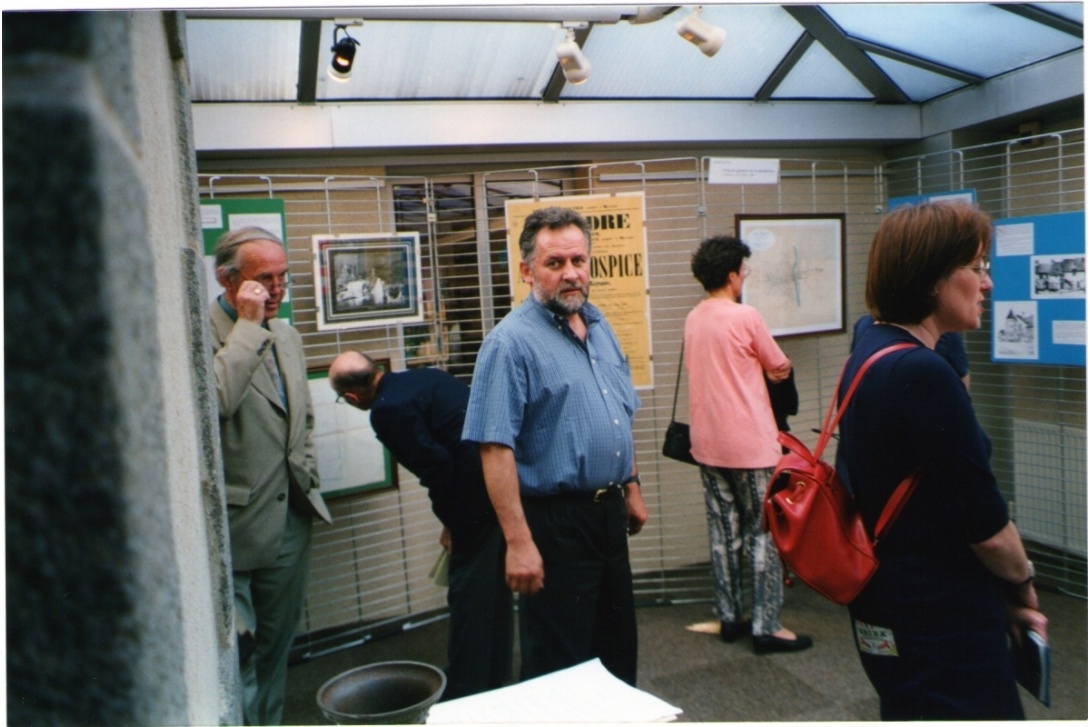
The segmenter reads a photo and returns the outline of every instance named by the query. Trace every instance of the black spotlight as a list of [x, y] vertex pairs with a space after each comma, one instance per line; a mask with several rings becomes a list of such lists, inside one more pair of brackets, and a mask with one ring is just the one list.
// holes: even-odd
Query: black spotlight
[[[330, 66], [327, 70], [330, 77], [339, 82], [346, 82], [350, 77], [354, 58], [359, 42], [349, 35], [345, 26], [337, 25], [334, 31], [334, 44], [331, 49], [333, 56]], [[338, 35], [342, 30], [345, 37], [338, 39]]]

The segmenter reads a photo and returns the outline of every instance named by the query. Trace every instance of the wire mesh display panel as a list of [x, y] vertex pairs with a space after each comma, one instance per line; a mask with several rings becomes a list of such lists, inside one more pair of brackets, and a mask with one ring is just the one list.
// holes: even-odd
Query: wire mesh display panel
[[[970, 363], [971, 393], [977, 414], [993, 443], [992, 466], [1036, 566], [1041, 581], [1085, 598], [1087, 577], [1086, 367], [992, 362], [992, 311], [987, 308], [981, 329], [964, 334]], [[997, 220], [1085, 211], [1084, 134], [1082, 128], [1012, 141], [969, 147], [887, 162], [885, 169], [891, 198], [964, 189], [974, 189], [979, 207]]]
[[[273, 196], [284, 199], [295, 319], [312, 369], [323, 371], [340, 351], [356, 349], [390, 360], [393, 370], [438, 365], [469, 383], [482, 338], [511, 308], [505, 204], [507, 200], [639, 192], [644, 198], [652, 385], [639, 390], [642, 404], [633, 429], [644, 494], [652, 518], [644, 531], [629, 541], [639, 603], [711, 600], [711, 582], [702, 487], [697, 469], [659, 455], [673, 400], [685, 315], [703, 296], [689, 269], [691, 254], [704, 236], [734, 232], [736, 215], [843, 214], [845, 222], [843, 330], [782, 338], [779, 342], [795, 365], [800, 407], [790, 426], [806, 440], [819, 425], [849, 347], [851, 324], [864, 312], [863, 289], [869, 243], [889, 197], [974, 187], [982, 209], [997, 217], [1083, 209], [1082, 131], [1076, 130], [1025, 145], [992, 145], [891, 162], [781, 159], [777, 185], [724, 185], [707, 183], [710, 158], [681, 158], [396, 178], [340, 168], [337, 174], [202, 175], [202, 198]], [[968, 334], [974, 405], [995, 446], [992, 464], [1030, 540], [1038, 523], [1062, 523], [1063, 533], [1041, 533], [1032, 545], [1043, 577], [1075, 593], [1086, 595], [1085, 458], [1085, 371], [1078, 367], [995, 364], [990, 361], [989, 320], [982, 331]], [[400, 468], [396, 486], [329, 500], [335, 524], [316, 526], [312, 574], [296, 652], [309, 658], [442, 613], [447, 593], [428, 577], [439, 551], [440, 524], [431, 513], [426, 493], [412, 474]], [[329, 331], [318, 329], [313, 237], [395, 232], [419, 232], [422, 321]], [[682, 376], [677, 418], [688, 418], [686, 383]]]

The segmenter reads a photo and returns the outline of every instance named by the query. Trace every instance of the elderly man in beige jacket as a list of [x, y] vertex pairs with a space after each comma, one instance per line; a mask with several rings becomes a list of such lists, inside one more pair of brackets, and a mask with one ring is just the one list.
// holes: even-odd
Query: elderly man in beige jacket
[[247, 724], [275, 725], [281, 722], [287, 673], [287, 660], [304, 599], [310, 556], [311, 527], [314, 516], [332, 522], [321, 496], [312, 434], [314, 423], [301, 336], [293, 327], [275, 317], [287, 288], [287, 257], [283, 246], [274, 234], [252, 226], [224, 234], [215, 248], [216, 277], [225, 291], [211, 306], [214, 365], [228, 508], [236, 616], [241, 631], [248, 630], [254, 639], [252, 655], [242, 650], [241, 678], [243, 717]]

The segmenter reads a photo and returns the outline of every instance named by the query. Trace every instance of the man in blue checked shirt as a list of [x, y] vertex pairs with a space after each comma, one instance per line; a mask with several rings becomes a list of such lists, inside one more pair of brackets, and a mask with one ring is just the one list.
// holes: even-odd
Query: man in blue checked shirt
[[617, 339], [601, 312], [587, 301], [590, 284], [590, 226], [575, 210], [551, 207], [529, 214], [520, 237], [520, 273], [533, 293], [486, 337], [477, 360], [462, 439], [479, 443], [485, 482], [506, 541], [506, 583], [520, 595], [521, 679], [529, 679], [598, 657], [613, 674], [630, 684], [636, 684], [637, 632], [627, 537], [640, 531], [647, 520], [634, 454], [632, 422], [640, 403]]

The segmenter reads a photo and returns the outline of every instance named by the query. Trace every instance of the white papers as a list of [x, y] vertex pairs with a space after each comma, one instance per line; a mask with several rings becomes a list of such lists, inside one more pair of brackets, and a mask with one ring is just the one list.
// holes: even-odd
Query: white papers
[[449, 587], [449, 563], [450, 551], [445, 548], [442, 548], [438, 557], [429, 574], [429, 578], [433, 579], [437, 586], [445, 587]]
[[1034, 247], [1034, 223], [1022, 223], [997, 225], [995, 229], [996, 241], [996, 255], [1002, 257], [1027, 255], [1032, 254]]
[[780, 159], [752, 158], [711, 158], [709, 162], [708, 180], [709, 184], [738, 185], [775, 185], [779, 183]]
[[1086, 331], [1086, 321], [1077, 321], [1053, 320], [1053, 343], [1068, 345], [1080, 345], [1085, 346], [1087, 342]]
[[202, 229], [222, 229], [224, 226], [222, 220], [222, 206], [218, 204], [212, 205], [201, 205], [200, 209], [202, 225]]
[[504, 688], [436, 704], [430, 709], [427, 724], [495, 723], [500, 724], [553, 723], [626, 723], [674, 721], [682, 710], [623, 682], [607, 671], [597, 658], [576, 666]]

